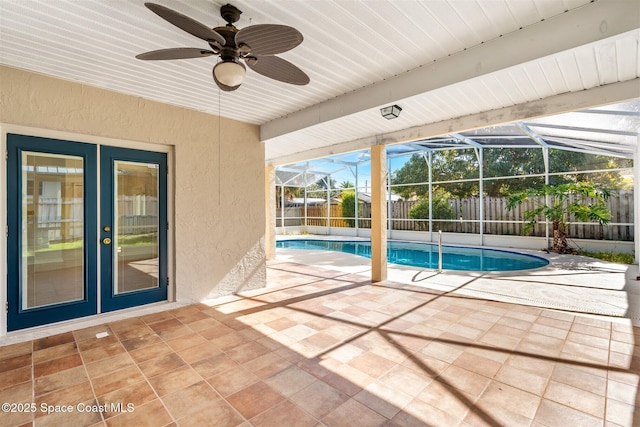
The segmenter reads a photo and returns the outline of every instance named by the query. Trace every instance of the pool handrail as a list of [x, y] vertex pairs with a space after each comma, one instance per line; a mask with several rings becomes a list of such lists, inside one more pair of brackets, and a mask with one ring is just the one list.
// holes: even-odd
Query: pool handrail
[[438, 238], [438, 252], [439, 256], [438, 261], [438, 271], [440, 274], [443, 270], [443, 263], [442, 236], [442, 231], [440, 230], [437, 232], [439, 233]]

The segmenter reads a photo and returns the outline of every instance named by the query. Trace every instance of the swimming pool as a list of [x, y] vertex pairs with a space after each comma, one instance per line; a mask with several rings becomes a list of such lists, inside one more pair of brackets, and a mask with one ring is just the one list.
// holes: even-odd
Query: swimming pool
[[[462, 247], [443, 245], [443, 270], [480, 271], [484, 272], [493, 271], [508, 271], [532, 269], [546, 266], [549, 262], [541, 257], [508, 251], [482, 248]], [[432, 269], [438, 269], [438, 248], [436, 244], [427, 243], [388, 241], [387, 256], [389, 263]], [[294, 240], [280, 240], [275, 244], [279, 248], [324, 250], [348, 253], [371, 258], [371, 245], [369, 241], [348, 241], [305, 239], [296, 239]]]

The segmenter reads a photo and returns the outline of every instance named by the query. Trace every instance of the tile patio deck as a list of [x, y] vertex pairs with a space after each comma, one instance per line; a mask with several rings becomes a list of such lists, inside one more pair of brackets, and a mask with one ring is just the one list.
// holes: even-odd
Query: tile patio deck
[[[0, 412], [0, 425], [213, 426], [335, 427], [344, 426], [623, 426], [640, 425], [638, 387], [640, 376], [640, 329], [625, 320], [584, 315], [509, 302], [501, 302], [389, 281], [373, 285], [365, 275], [273, 260], [268, 269], [270, 287], [215, 301], [214, 305], [198, 304], [0, 347], [0, 402], [34, 403], [36, 412]], [[71, 405], [70, 411], [47, 414], [41, 410], [49, 405]], [[99, 410], [80, 413], [83, 408]]]

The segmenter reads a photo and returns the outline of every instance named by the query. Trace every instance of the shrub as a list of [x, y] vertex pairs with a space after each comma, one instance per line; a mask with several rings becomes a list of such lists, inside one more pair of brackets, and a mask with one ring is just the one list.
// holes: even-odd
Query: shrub
[[[438, 197], [434, 197], [432, 205], [433, 215], [433, 220], [442, 219], [451, 219], [453, 216], [453, 210], [446, 198]], [[409, 213], [410, 218], [414, 219], [429, 220], [429, 199], [424, 199], [412, 207]], [[417, 230], [428, 230], [428, 223], [421, 221], [417, 223]], [[439, 222], [436, 224], [441, 227], [443, 225]]]
[[586, 256], [599, 259], [606, 261], [611, 262], [630, 265], [634, 263], [634, 259], [633, 255], [624, 253], [602, 252], [593, 252], [589, 251], [579, 250], [577, 253], [580, 255]]
[[355, 227], [355, 192], [347, 190], [348, 191], [342, 191], [341, 202], [341, 207], [342, 217], [345, 218], [347, 223], [349, 227]]
[[569, 246], [567, 238], [567, 224], [572, 216], [582, 222], [596, 222], [602, 225], [608, 224], [612, 218], [606, 202], [611, 193], [608, 189], [600, 188], [589, 182], [571, 182], [557, 185], [548, 185], [517, 192], [508, 197], [507, 209], [512, 210], [527, 200], [531, 200], [535, 205], [534, 209], [529, 209], [524, 212], [524, 218], [527, 222], [523, 234], [529, 231], [537, 222], [540, 216], [553, 223], [553, 238], [552, 251], [559, 253], [572, 253], [576, 251]]

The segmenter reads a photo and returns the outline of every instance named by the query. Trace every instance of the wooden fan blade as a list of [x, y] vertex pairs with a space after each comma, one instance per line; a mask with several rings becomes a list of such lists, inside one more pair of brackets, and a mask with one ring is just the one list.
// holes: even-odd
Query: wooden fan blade
[[164, 6], [152, 3], [145, 3], [145, 6], [162, 18], [183, 30], [197, 37], [206, 41], [214, 41], [221, 45], [225, 45], [225, 41], [224, 37], [212, 29], [201, 23], [191, 18]]
[[263, 25], [253, 25], [240, 30], [235, 36], [236, 45], [240, 47], [243, 44], [248, 45], [253, 55], [272, 55], [285, 52], [297, 46], [303, 41], [303, 37], [301, 33], [293, 27], [282, 25], [265, 24]]
[[195, 48], [170, 48], [168, 49], [164, 49], [152, 51], [140, 54], [136, 56], [137, 59], [146, 60], [161, 60], [184, 59], [206, 57], [214, 54], [213, 51]]
[[290, 62], [279, 57], [275, 56], [252, 55], [251, 57], [246, 57], [245, 60], [248, 66], [254, 71], [267, 77], [283, 82], [298, 85], [307, 85], [310, 81], [309, 77], [299, 68]]

